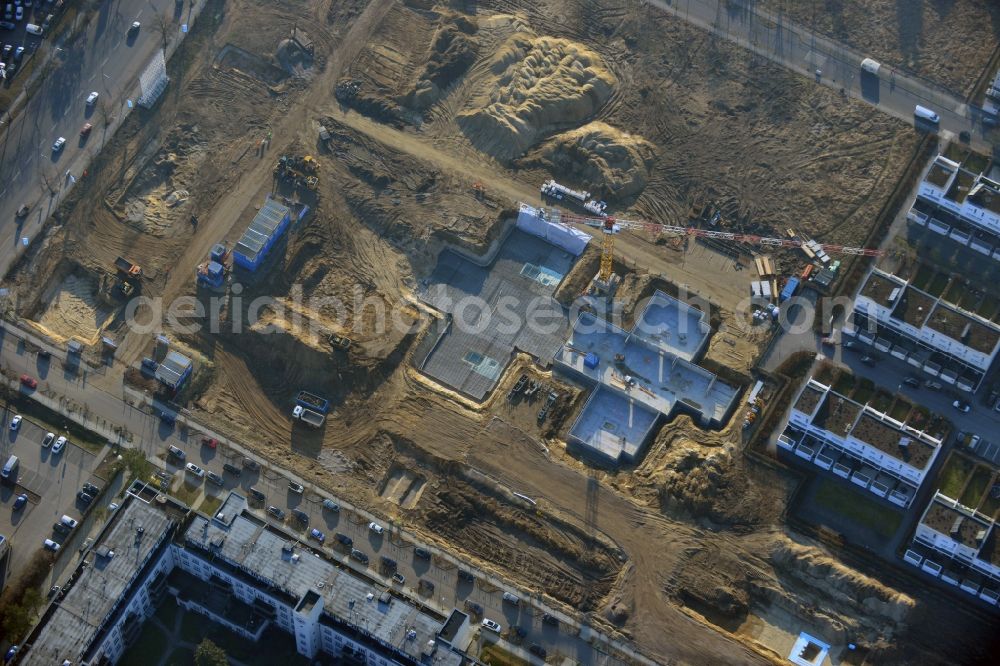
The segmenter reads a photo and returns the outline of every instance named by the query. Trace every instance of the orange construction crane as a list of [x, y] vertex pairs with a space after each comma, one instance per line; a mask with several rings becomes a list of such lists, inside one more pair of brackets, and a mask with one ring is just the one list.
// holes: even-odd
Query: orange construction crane
[[[563, 212], [557, 209], [548, 209], [546, 218], [550, 221], [565, 224], [578, 224], [602, 230], [602, 252], [599, 275], [600, 279], [606, 281], [610, 279], [612, 273], [614, 236], [624, 230], [633, 231], [641, 230], [657, 234], [670, 234], [709, 238], [725, 241], [776, 248], [785, 247], [801, 249], [804, 244], [800, 240], [736, 233], [621, 219], [613, 216], [601, 217], [587, 217]], [[830, 253], [878, 257], [884, 253], [878, 249], [826, 244], [816, 244], [826, 252]]]

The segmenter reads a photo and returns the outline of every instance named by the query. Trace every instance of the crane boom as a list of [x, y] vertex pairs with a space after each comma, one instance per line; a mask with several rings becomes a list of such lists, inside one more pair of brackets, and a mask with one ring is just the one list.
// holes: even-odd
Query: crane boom
[[[603, 217], [587, 217], [550, 209], [549, 214], [551, 220], [562, 223], [575, 223], [602, 230], [602, 255], [599, 275], [602, 280], [610, 279], [612, 269], [614, 235], [623, 231], [644, 231], [661, 234], [685, 235], [753, 245], [777, 248], [783, 247], [794, 248], [802, 248], [804, 244], [799, 240], [722, 231], [711, 230], [623, 219], [611, 216]], [[883, 254], [881, 250], [874, 248], [853, 247], [833, 244], [817, 244], [812, 247], [820, 247], [825, 253], [877, 257]]]

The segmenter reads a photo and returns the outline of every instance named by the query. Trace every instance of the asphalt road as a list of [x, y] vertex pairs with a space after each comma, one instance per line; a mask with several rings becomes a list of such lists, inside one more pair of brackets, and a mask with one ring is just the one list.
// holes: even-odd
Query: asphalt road
[[[99, 152], [128, 111], [127, 100], [136, 98], [138, 77], [156, 50], [163, 47], [163, 36], [157, 25], [156, 15], [162, 15], [169, 29], [180, 34], [182, 23], [190, 20], [188, 4], [180, 8], [171, 0], [108, 0], [100, 7], [100, 14], [86, 27], [86, 37], [77, 39], [73, 45], [47, 44], [38, 50], [37, 58], [52, 57], [54, 64], [52, 71], [42, 78], [40, 86], [12, 120], [4, 117], [0, 132], [0, 275], [4, 274], [23, 250], [22, 237], [33, 238], [71, 185], [71, 177], [80, 178], [93, 156]], [[85, 99], [92, 90], [100, 93], [99, 103], [88, 109]], [[32, 208], [24, 220], [16, 220], [16, 212], [23, 203]], [[51, 146], [60, 135], [67, 140], [63, 151], [54, 152]], [[93, 124], [91, 135], [85, 140], [79, 136], [85, 121]], [[129, 36], [128, 30], [134, 20], [143, 24], [137, 35]], [[45, 183], [46, 178], [56, 192], [52, 197]]]
[[[206, 495], [224, 496], [231, 488], [248, 497], [250, 486], [266, 494], [264, 503], [252, 503], [250, 508], [262, 518], [274, 522], [265, 509], [272, 504], [286, 511], [285, 528], [301, 534], [303, 545], [314, 548], [321, 547], [307, 537], [308, 529], [296, 523], [290, 511], [298, 508], [309, 515], [308, 528], [317, 527], [327, 536], [323, 551], [345, 564], [391, 586], [390, 574], [380, 570], [380, 557], [385, 554], [395, 560], [405, 579], [404, 592], [446, 613], [453, 607], [464, 608], [466, 600], [482, 605], [485, 616], [500, 622], [505, 632], [516, 624], [526, 631], [522, 647], [535, 643], [545, 646], [550, 656], [558, 652], [584, 663], [596, 663], [599, 653], [606, 652], [607, 646], [589, 640], [589, 634], [561, 613], [552, 611], [561, 621], [556, 627], [541, 622], [546, 610], [521, 592], [435, 548], [419, 543], [410, 535], [354, 506], [333, 497], [344, 508], [337, 514], [323, 509], [321, 501], [329, 496], [308, 485], [302, 495], [289, 491], [289, 480], [303, 481], [264, 464], [259, 473], [243, 472], [237, 479], [222, 467], [227, 461], [241, 468], [245, 453], [234, 443], [223, 442], [215, 449], [202, 445], [202, 429], [167, 424], [140, 406], [143, 397], [87, 365], [75, 370], [65, 364], [65, 352], [44, 344], [52, 353], [50, 361], [41, 359], [24, 345], [26, 334], [6, 322], [0, 332], [0, 364], [11, 375], [29, 374], [38, 380], [37, 393], [86, 407], [87, 420], [103, 429], [121, 425], [129, 431], [134, 441], [158, 467], [173, 474], [172, 489], [181, 491], [195, 505]], [[186, 452], [186, 461], [222, 475], [226, 484], [221, 488], [183, 470], [183, 464], [167, 456], [167, 446], [175, 446]], [[67, 547], [66, 559], [61, 558], [52, 582], [61, 583], [59, 576], [72, 570], [72, 562], [86, 530], [81, 528]], [[353, 538], [355, 547], [370, 555], [367, 567], [349, 558], [348, 552], [336, 544], [335, 532], [342, 532]], [[73, 497], [86, 478], [74, 474], [72, 483], [57, 492], [58, 497]], [[503, 591], [510, 590], [524, 599], [518, 607], [502, 603]], [[430, 561], [414, 557], [414, 545], [423, 545], [435, 554]], [[473, 584], [457, 580], [458, 566], [473, 573], [476, 579]], [[368, 525], [374, 518], [387, 529], [382, 537], [370, 532]], [[432, 596], [418, 589], [420, 578], [435, 583]], [[37, 436], [25, 437], [26, 446], [34, 449]], [[507, 646], [528, 660], [531, 655], [515, 646]], [[48, 509], [41, 529], [52, 527]], [[495, 640], [494, 635], [482, 631], [480, 640]], [[106, 494], [101, 500], [105, 504], [111, 501]]]
[[[984, 139], [982, 124], [963, 100], [922, 80], [894, 71], [894, 63], [884, 62], [878, 77], [863, 73], [859, 65], [866, 55], [810, 31], [805, 27], [756, 7], [753, 0], [647, 0], [648, 4], [672, 13], [699, 27], [710, 31], [835, 90], [844, 89], [847, 95], [866, 101], [884, 112], [909, 122], [914, 122], [914, 108], [918, 104], [932, 109], [940, 115], [940, 134], [947, 139], [957, 137], [963, 130], [971, 133], [971, 146], [990, 155], [992, 145]], [[817, 68], [822, 74], [816, 77]]]
[[[0, 458], [4, 463], [12, 453], [18, 456], [20, 463], [18, 488], [5, 484], [0, 485], [0, 533], [9, 539], [13, 550], [8, 579], [15, 579], [47, 538], [62, 543], [69, 539], [54, 533], [52, 525], [65, 515], [82, 521], [82, 512], [76, 496], [83, 483], [92, 481], [91, 475], [98, 462], [97, 456], [81, 448], [71, 444], [58, 454], [52, 454], [51, 448], [42, 448], [40, 444], [47, 431], [25, 418], [18, 431], [12, 432], [8, 426], [14, 413], [6, 412], [2, 414], [0, 441]], [[29, 495], [29, 502], [20, 510], [14, 511], [12, 506], [17, 496], [24, 491]]]

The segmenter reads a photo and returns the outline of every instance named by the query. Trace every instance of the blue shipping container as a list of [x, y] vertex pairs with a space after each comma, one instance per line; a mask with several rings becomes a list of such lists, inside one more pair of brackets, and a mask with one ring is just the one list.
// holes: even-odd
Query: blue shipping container
[[599, 358], [597, 354], [592, 352], [586, 354], [584, 358], [584, 365], [586, 368], [593, 369], [597, 367], [599, 363]]
[[782, 290], [779, 298], [779, 302], [784, 302], [793, 296], [797, 290], [799, 285], [799, 277], [791, 277]]

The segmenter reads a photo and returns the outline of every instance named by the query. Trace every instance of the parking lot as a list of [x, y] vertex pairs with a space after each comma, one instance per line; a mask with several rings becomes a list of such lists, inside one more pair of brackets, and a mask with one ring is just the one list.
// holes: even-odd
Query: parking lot
[[[40, 446], [47, 431], [25, 418], [17, 431], [11, 431], [9, 425], [14, 414], [6, 409], [3, 413], [2, 445], [0, 443], [0, 464], [4, 464], [12, 454], [18, 456], [20, 463], [16, 486], [6, 483], [0, 484], [0, 532], [9, 540], [13, 550], [8, 580], [15, 578], [36, 552], [42, 548], [44, 539], [51, 539], [68, 547], [76, 547], [79, 535], [85, 531], [86, 523], [66, 536], [56, 533], [52, 527], [64, 514], [81, 521], [85, 506], [78, 501], [77, 494], [84, 483], [93, 481], [91, 475], [98, 462], [94, 455], [70, 442], [61, 453], [52, 454], [51, 449]], [[20, 494], [28, 495], [27, 505], [15, 511], [12, 506]], [[63, 563], [70, 558], [59, 558]]]
[[[42, 36], [30, 34], [24, 29], [29, 23], [45, 27], [46, 32], [55, 22], [58, 11], [54, 0], [11, 0], [3, 2], [3, 14], [0, 34], [3, 46], [2, 59], [6, 66], [5, 87], [10, 86], [29, 56], [35, 51], [42, 40]], [[14, 53], [19, 47], [23, 47], [22, 56], [15, 59]], [[21, 18], [17, 19], [18, 9], [21, 13]]]
[[[468, 610], [478, 604], [483, 613], [472, 613], [474, 622], [479, 623], [484, 617], [497, 621], [508, 638], [523, 645], [540, 644], [550, 653], [574, 655], [580, 647], [577, 629], [554, 618], [543, 621], [545, 613], [534, 608], [526, 597], [517, 605], [502, 601], [504, 589], [486, 578], [472, 567], [462, 565], [454, 558], [429, 547], [430, 559], [415, 554], [415, 544], [405, 540], [394, 525], [379, 521], [385, 532], [378, 534], [369, 528], [370, 518], [345, 506], [336, 512], [324, 507], [323, 500], [330, 498], [307, 487], [301, 495], [290, 489], [288, 478], [267, 467], [252, 471], [243, 465], [243, 457], [221, 445], [213, 449], [190, 437], [184, 461], [168, 454], [162, 464], [172, 477], [170, 484], [175, 494], [188, 498], [197, 506], [202, 495], [223, 500], [231, 489], [248, 498], [251, 510], [263, 519], [300, 535], [304, 547], [322, 551], [345, 565], [360, 571], [389, 587], [402, 591], [446, 612], [455, 607]], [[186, 463], [193, 463], [207, 472], [204, 477], [185, 470]], [[220, 487], [207, 479], [208, 471], [221, 475], [225, 484]], [[322, 545], [308, 535], [314, 527], [326, 536]], [[271, 505], [285, 512], [283, 520], [277, 519], [267, 511]], [[350, 556], [353, 547], [368, 557], [366, 564]], [[348, 536], [354, 542], [349, 547], [337, 542], [337, 533]], [[222, 468], [226, 462], [241, 470], [238, 478]], [[521, 627], [523, 638], [507, 633], [513, 627]], [[459, 578], [459, 570], [472, 573], [472, 580]], [[392, 573], [399, 573], [404, 579], [402, 584], [392, 581]], [[300, 521], [292, 511], [302, 511], [307, 522]], [[381, 557], [392, 558], [394, 566], [386, 567]], [[255, 499], [251, 489], [263, 494], [264, 500]]]

